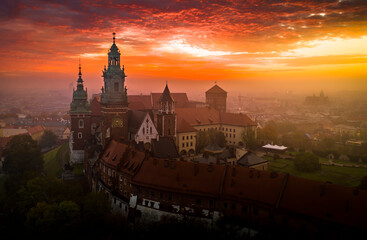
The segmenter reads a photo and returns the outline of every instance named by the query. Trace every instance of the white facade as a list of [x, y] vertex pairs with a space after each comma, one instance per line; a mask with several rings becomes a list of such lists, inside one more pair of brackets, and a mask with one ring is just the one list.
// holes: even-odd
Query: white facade
[[151, 143], [152, 138], [153, 139], [155, 139], [159, 140], [159, 135], [157, 130], [149, 114], [147, 113], [139, 128], [138, 132], [135, 135], [135, 139], [136, 143], [142, 142], [145, 143]]

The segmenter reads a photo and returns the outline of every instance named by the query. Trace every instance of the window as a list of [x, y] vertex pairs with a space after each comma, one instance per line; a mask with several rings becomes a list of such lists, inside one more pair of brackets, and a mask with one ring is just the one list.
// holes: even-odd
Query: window
[[234, 134], [235, 133], [235, 129], [233, 129]]
[[80, 132], [78, 132], [78, 139], [82, 139], [82, 133]]
[[190, 139], [193, 139], [193, 136], [191, 134]]
[[237, 137], [235, 136], [237, 135], [233, 134], [233, 138]]
[[182, 143], [182, 147], [185, 147], [185, 145], [186, 144]]
[[83, 119], [79, 119], [79, 128], [84, 128], [84, 120]]
[[145, 128], [143, 126], [143, 135], [145, 135]]
[[232, 129], [229, 129], [230, 132], [232, 132]]
[[186, 146], [187, 148], [189, 144], [189, 143], [187, 141]]
[[193, 146], [193, 144], [194, 143], [190, 142], [190, 146]]
[[232, 134], [229, 134], [229, 137], [232, 137]]
[[187, 141], [189, 138], [189, 136], [186, 136]]
[[184, 137], [183, 135], [182, 140], [185, 140], [185, 136]]
[[118, 91], [119, 89], [119, 83], [115, 82], [114, 85], [114, 91]]
[[152, 127], [150, 127], [150, 134], [152, 134]]

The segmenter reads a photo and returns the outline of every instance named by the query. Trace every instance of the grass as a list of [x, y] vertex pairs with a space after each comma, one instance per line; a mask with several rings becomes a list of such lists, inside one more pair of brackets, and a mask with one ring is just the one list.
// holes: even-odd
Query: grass
[[[68, 155], [68, 143], [65, 143], [60, 146], [44, 154], [44, 169], [47, 175], [49, 176], [60, 177], [62, 173], [62, 162], [63, 154], [67, 154], [65, 156], [67, 159]], [[66, 152], [66, 153], [63, 152], [67, 151]]]
[[74, 164], [73, 167], [73, 172], [76, 176], [81, 175], [85, 174], [84, 173], [83, 171], [84, 169], [84, 165], [82, 164]]
[[[280, 159], [273, 160], [273, 158], [269, 157], [265, 157], [269, 162], [269, 170], [273, 171], [289, 173], [291, 175], [300, 177], [324, 182], [328, 181], [338, 185], [346, 186], [351, 187], [357, 187], [360, 183], [361, 179], [367, 174], [367, 168], [344, 167], [334, 166], [329, 166], [321, 165], [321, 169], [317, 171], [308, 173], [309, 172], [302, 172], [295, 169], [294, 164], [292, 160]], [[320, 160], [320, 162], [324, 162], [325, 159]]]

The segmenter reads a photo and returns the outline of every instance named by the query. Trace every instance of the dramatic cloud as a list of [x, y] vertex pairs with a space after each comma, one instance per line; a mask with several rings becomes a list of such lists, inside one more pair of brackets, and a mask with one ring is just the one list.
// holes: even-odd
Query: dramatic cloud
[[[96, 87], [101, 85], [99, 75], [106, 61], [106, 54], [111, 42], [112, 32], [116, 32], [118, 45], [123, 55], [123, 61], [129, 71], [129, 75], [137, 79], [224, 80], [245, 80], [252, 76], [260, 79], [269, 78], [268, 74], [261, 77], [259, 72], [273, 70], [279, 71], [292, 69], [295, 76], [311, 66], [325, 66], [318, 71], [324, 78], [330, 65], [348, 65], [355, 64], [362, 67], [356, 69], [361, 79], [367, 77], [366, 72], [361, 70], [365, 67], [367, 37], [367, 1], [363, 0], [301, 0], [288, 1], [270, 0], [216, 0], [188, 1], [184, 0], [168, 1], [143, 0], [139, 1], [127, 0], [105, 1], [77, 0], [6, 0], [0, 2], [0, 86], [6, 86], [7, 76], [23, 75], [22, 82], [30, 72], [48, 74], [51, 79], [56, 74], [72, 77], [79, 57], [83, 59], [83, 70], [90, 74], [91, 84]], [[359, 52], [349, 52], [350, 44]], [[63, 82], [59, 80], [57, 87], [62, 86]], [[346, 69], [345, 78], [349, 77]]]

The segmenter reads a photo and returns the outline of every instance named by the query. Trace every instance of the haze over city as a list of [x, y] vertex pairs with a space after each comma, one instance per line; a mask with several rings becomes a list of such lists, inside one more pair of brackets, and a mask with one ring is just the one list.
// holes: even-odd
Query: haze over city
[[322, 89], [331, 92], [345, 90], [367, 91], [367, 35], [366, 30], [367, 4], [364, 0], [350, 1], [198, 1], [139, 1], [139, 5], [134, 1], [40, 1], [6, 1], [1, 3], [0, 50], [0, 88], [9, 90], [48, 89], [69, 89], [75, 82], [79, 60], [82, 64], [84, 79], [90, 92], [98, 92], [102, 85], [101, 71], [106, 63], [106, 53], [112, 38], [112, 32], [116, 32], [116, 40], [120, 47], [122, 58], [128, 76], [126, 84], [130, 94], [148, 93], [152, 91], [160, 91], [167, 80], [174, 91], [200, 92], [210, 86], [216, 81], [229, 92], [249, 92], [286, 91], [303, 92], [308, 94], [317, 93]]
[[0, 2], [0, 228], [3, 239], [93, 239], [189, 239], [193, 237], [200, 239], [367, 239], [367, 0], [361, 0], [212, 0], [158, 0], [5, 0]]

